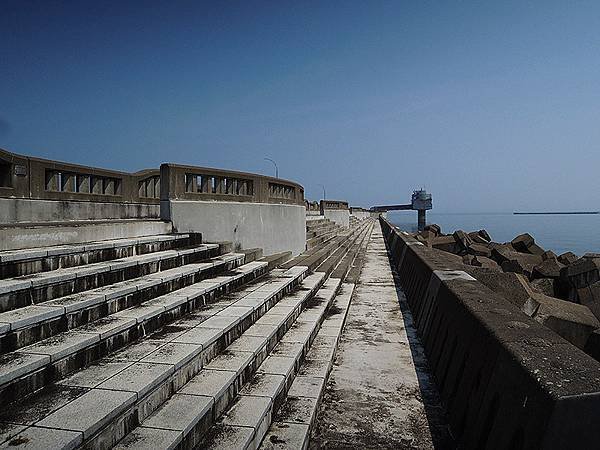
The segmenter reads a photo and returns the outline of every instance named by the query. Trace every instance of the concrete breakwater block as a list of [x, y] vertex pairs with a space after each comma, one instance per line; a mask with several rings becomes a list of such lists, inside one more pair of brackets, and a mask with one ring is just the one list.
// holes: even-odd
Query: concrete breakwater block
[[525, 233], [516, 237], [511, 241], [511, 245], [519, 252], [537, 255], [541, 256], [544, 252], [544, 250], [536, 244], [534, 239], [529, 233]]
[[574, 262], [562, 268], [560, 272], [559, 283], [562, 297], [568, 300], [574, 301], [578, 301], [578, 290], [586, 287], [600, 281], [600, 258], [579, 258]]
[[542, 263], [535, 266], [532, 271], [531, 279], [544, 278], [559, 279], [561, 270], [565, 267], [555, 258], [547, 258]]
[[600, 319], [600, 281], [597, 281], [589, 285], [581, 288], [577, 290], [578, 298], [582, 305], [584, 305], [588, 307], [596, 317]]
[[587, 341], [591, 334], [595, 330], [600, 328], [600, 323], [587, 306], [582, 305], [562, 300], [537, 293], [533, 293], [523, 306], [522, 310], [536, 320], [554, 331], [581, 349], [585, 348]]

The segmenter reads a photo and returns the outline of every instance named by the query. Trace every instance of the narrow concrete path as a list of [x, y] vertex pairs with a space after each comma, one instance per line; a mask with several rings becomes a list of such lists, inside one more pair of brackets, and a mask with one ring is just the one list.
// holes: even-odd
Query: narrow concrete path
[[423, 350], [416, 333], [408, 306], [391, 268], [381, 229], [377, 223], [372, 232], [366, 254], [365, 263], [354, 292], [346, 324], [310, 442], [310, 448], [355, 448], [453, 448], [435, 386], [431, 380]]

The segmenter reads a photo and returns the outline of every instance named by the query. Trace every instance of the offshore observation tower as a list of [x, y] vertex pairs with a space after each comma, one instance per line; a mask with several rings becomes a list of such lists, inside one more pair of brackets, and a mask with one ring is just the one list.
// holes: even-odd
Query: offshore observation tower
[[412, 198], [412, 209], [417, 210], [418, 214], [418, 230], [423, 231], [426, 224], [426, 211], [432, 209], [432, 198], [431, 194], [426, 192], [427, 191], [423, 189], [413, 191]]
[[382, 212], [402, 210], [417, 210], [418, 214], [418, 218], [417, 223], [419, 231], [423, 231], [426, 224], [426, 211], [432, 209], [432, 195], [424, 189], [414, 190], [412, 195], [410, 204], [395, 205], [377, 206], [372, 207], [370, 211], [377, 212]]

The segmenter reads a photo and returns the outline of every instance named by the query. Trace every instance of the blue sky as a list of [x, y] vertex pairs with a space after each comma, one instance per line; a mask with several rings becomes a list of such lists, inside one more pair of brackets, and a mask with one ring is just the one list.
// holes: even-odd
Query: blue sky
[[0, 5], [0, 146], [15, 152], [85, 164], [132, 171], [169, 161], [273, 174], [272, 164], [262, 159], [267, 156], [279, 162], [280, 176], [303, 183], [308, 198], [320, 198], [323, 183], [329, 198], [348, 199], [352, 204], [367, 206], [408, 201], [412, 188], [424, 186], [433, 193], [436, 211], [507, 211], [527, 209], [600, 209], [600, 2], [470, 2], [466, 1], [222, 2], [88, 2], [3, 0]]

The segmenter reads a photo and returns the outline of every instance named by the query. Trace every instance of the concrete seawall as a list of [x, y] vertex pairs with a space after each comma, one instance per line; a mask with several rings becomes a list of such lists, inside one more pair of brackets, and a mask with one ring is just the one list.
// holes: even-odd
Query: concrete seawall
[[396, 267], [441, 396], [447, 410], [451, 427], [456, 440], [466, 448], [591, 448], [599, 442], [600, 432], [596, 422], [600, 412], [600, 363], [525, 314], [519, 309], [464, 272], [454, 259], [423, 245], [412, 237], [397, 230], [386, 219], [381, 219], [384, 236]]

